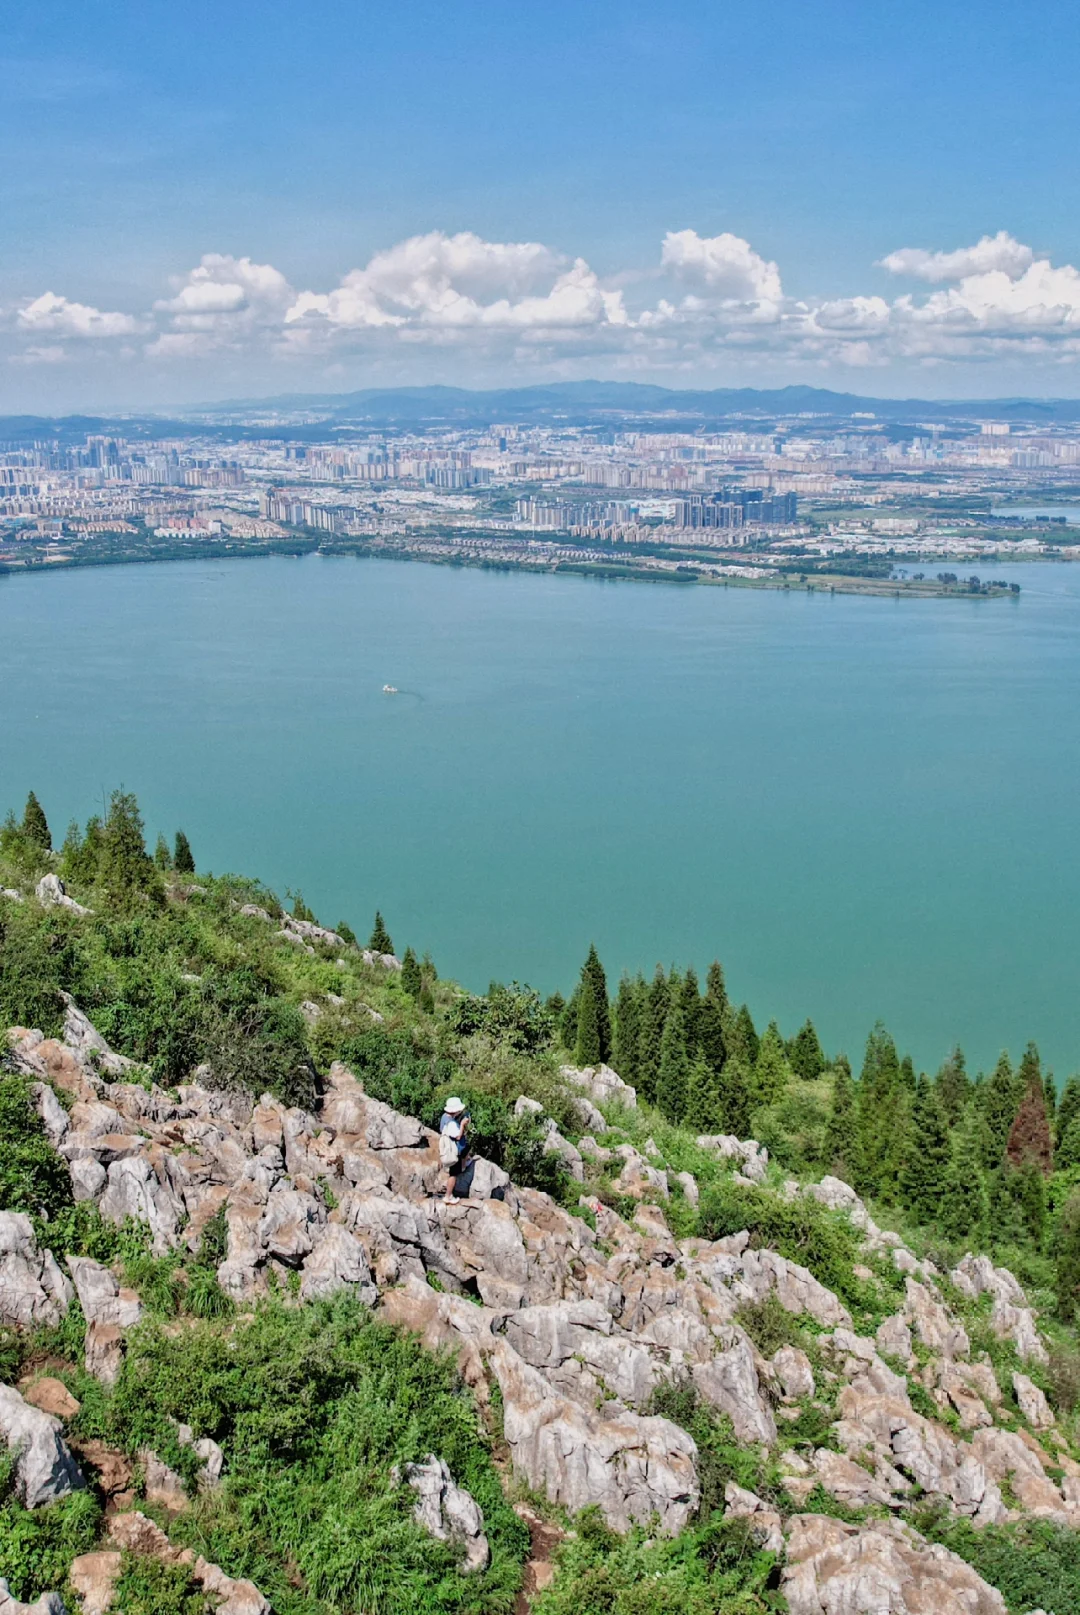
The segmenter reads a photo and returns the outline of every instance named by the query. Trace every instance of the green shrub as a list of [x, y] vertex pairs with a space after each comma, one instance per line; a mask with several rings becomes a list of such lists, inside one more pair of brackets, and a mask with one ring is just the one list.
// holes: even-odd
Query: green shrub
[[62, 1588], [72, 1559], [94, 1547], [100, 1526], [100, 1507], [92, 1493], [80, 1490], [54, 1503], [29, 1511], [15, 1497], [13, 1487], [13, 1464], [5, 1453], [0, 1459], [0, 1577], [7, 1580], [14, 1598], [33, 1602], [41, 1593]]
[[775, 1578], [775, 1557], [757, 1549], [747, 1522], [715, 1515], [697, 1529], [688, 1531], [674, 1539], [654, 1536], [639, 1528], [622, 1537], [608, 1530], [595, 1510], [587, 1510], [576, 1520], [577, 1534], [562, 1544], [557, 1556], [558, 1570], [554, 1583], [531, 1602], [532, 1615], [751, 1615], [777, 1608], [769, 1589]]
[[978, 1529], [965, 1520], [950, 1519], [942, 1511], [927, 1510], [914, 1522], [924, 1535], [957, 1553], [1003, 1595], [1011, 1615], [1023, 1615], [1036, 1607], [1056, 1615], [1080, 1609], [1080, 1533], [1045, 1521], [1029, 1520], [1014, 1526], [989, 1526]]
[[31, 1099], [29, 1079], [20, 1074], [0, 1072], [0, 1209], [26, 1212], [52, 1219], [73, 1204], [67, 1163], [51, 1148]]
[[[271, 1301], [231, 1330], [195, 1322], [178, 1335], [150, 1322], [132, 1337], [120, 1379], [112, 1394], [88, 1395], [76, 1422], [78, 1434], [106, 1440], [132, 1454], [148, 1445], [186, 1476], [191, 1450], [177, 1447], [174, 1419], [221, 1442], [226, 1454], [225, 1484], [169, 1527], [174, 1541], [187, 1542], [233, 1575], [251, 1577], [282, 1615], [318, 1615], [362, 1609], [376, 1615], [415, 1615], [426, 1611], [480, 1615], [511, 1609], [529, 1534], [506, 1502], [472, 1403], [450, 1362], [379, 1322], [350, 1296], [302, 1308]], [[454, 1549], [432, 1542], [412, 1520], [413, 1495], [390, 1479], [393, 1465], [423, 1459], [435, 1451], [482, 1507], [494, 1558], [483, 1577], [461, 1578]]]
[[165, 1563], [152, 1557], [125, 1554], [121, 1576], [116, 1586], [112, 1607], [121, 1615], [210, 1615], [215, 1603], [194, 1581], [190, 1567]]

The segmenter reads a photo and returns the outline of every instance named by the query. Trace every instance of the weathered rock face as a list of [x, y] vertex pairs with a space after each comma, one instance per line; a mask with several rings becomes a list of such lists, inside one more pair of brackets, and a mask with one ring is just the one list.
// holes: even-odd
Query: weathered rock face
[[613, 1069], [606, 1065], [582, 1068], [565, 1065], [560, 1068], [560, 1074], [564, 1080], [584, 1090], [594, 1104], [618, 1103], [629, 1108], [637, 1108], [636, 1090], [624, 1081]]
[[931, 1545], [909, 1528], [892, 1520], [857, 1526], [818, 1515], [797, 1515], [790, 1522], [787, 1563], [781, 1583], [792, 1615], [1006, 1615], [1005, 1600], [963, 1561], [939, 1545]]
[[505, 1435], [517, 1469], [552, 1500], [574, 1511], [596, 1503], [612, 1526], [622, 1530], [657, 1516], [662, 1529], [673, 1534], [683, 1529], [697, 1505], [699, 1493], [695, 1467], [696, 1447], [689, 1435], [663, 1418], [639, 1416], [616, 1405], [606, 1417], [604, 1407], [592, 1414], [553, 1391], [548, 1381], [503, 1341], [497, 1344], [489, 1358], [503, 1397]]
[[731, 1328], [731, 1344], [704, 1363], [696, 1364], [692, 1371], [694, 1385], [703, 1399], [729, 1417], [739, 1440], [773, 1445], [777, 1438], [776, 1424], [770, 1407], [761, 1390], [752, 1346], [739, 1329]]
[[484, 1532], [483, 1514], [469, 1492], [456, 1485], [445, 1462], [432, 1453], [422, 1464], [403, 1465], [403, 1479], [418, 1494], [413, 1518], [436, 1539], [461, 1545], [464, 1550], [462, 1569], [467, 1575], [483, 1571], [490, 1563], [490, 1548]]
[[14, 1387], [0, 1385], [0, 1438], [9, 1450], [18, 1454], [15, 1470], [15, 1492], [28, 1509], [32, 1509], [66, 1495], [84, 1485], [83, 1477], [62, 1436], [60, 1421], [26, 1402]]
[[63, 881], [54, 873], [48, 873], [38, 883], [36, 889], [36, 897], [43, 907], [63, 907], [81, 915], [87, 915], [92, 911], [78, 903], [67, 894]]
[[56, 1326], [73, 1298], [72, 1285], [61, 1272], [50, 1251], [39, 1251], [29, 1216], [22, 1213], [0, 1211], [0, 1324], [28, 1329], [40, 1326]]
[[768, 1151], [755, 1140], [740, 1141], [735, 1135], [700, 1135], [697, 1139], [698, 1147], [712, 1151], [722, 1158], [735, 1160], [740, 1163], [741, 1175], [755, 1184], [764, 1180], [768, 1162]]

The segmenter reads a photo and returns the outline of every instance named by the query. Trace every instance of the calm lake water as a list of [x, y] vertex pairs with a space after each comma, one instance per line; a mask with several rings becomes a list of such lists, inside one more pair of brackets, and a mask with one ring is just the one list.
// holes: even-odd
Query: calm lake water
[[1013, 566], [1021, 598], [911, 601], [620, 583], [364, 560], [306, 557], [92, 569], [0, 578], [0, 811], [36, 788], [59, 839], [70, 816], [87, 817], [117, 783], [137, 791], [151, 835], [183, 825], [203, 867], [257, 874], [280, 891], [297, 886], [323, 919], [365, 931], [378, 904], [399, 947], [430, 948], [441, 971], [482, 989], [493, 975], [566, 989], [592, 939], [610, 972], [722, 958], [732, 992], [790, 1033], [811, 1013], [827, 1046], [857, 1053], [878, 1015], [921, 1065], [934, 1066], [958, 1038], [974, 1067], [1034, 1036], [1060, 1076], [1079, 1065], [1080, 863], [1080, 564]]

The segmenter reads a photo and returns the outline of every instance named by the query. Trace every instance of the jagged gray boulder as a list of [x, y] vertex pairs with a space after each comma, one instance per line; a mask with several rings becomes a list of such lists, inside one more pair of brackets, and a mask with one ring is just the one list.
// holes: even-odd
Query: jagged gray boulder
[[42, 1325], [56, 1326], [73, 1298], [72, 1287], [60, 1270], [51, 1252], [39, 1250], [29, 1216], [23, 1213], [0, 1211], [0, 1324], [28, 1329]]
[[424, 1463], [402, 1465], [402, 1479], [418, 1494], [413, 1518], [436, 1539], [460, 1545], [465, 1550], [461, 1570], [466, 1574], [474, 1574], [486, 1569], [490, 1561], [490, 1547], [484, 1531], [483, 1513], [469, 1492], [455, 1484], [446, 1462], [430, 1453]]
[[790, 1615], [1007, 1615], [1005, 1599], [960, 1558], [939, 1545], [930, 1545], [913, 1530], [892, 1519], [853, 1525], [821, 1515], [795, 1515], [789, 1522], [787, 1563], [781, 1580]]
[[62, 1435], [60, 1421], [26, 1402], [14, 1387], [0, 1385], [0, 1436], [10, 1452], [16, 1454], [15, 1487], [17, 1495], [27, 1508], [33, 1509], [83, 1487], [83, 1477]]
[[61, 1595], [57, 1592], [44, 1593], [32, 1603], [21, 1602], [11, 1595], [7, 1581], [0, 1577], [0, 1615], [66, 1615], [65, 1606]]

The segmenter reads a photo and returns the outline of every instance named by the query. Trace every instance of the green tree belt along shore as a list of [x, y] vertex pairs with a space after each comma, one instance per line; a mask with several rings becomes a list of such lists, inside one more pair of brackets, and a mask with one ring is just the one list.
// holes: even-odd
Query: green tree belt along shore
[[[578, 980], [547, 999], [512, 978], [472, 995], [441, 974], [419, 939], [395, 937], [392, 893], [371, 890], [371, 919], [316, 917], [297, 891], [280, 897], [253, 879], [203, 870], [195, 827], [155, 826], [152, 852], [135, 796], [114, 791], [99, 815], [54, 834], [44, 791], [0, 828], [0, 1030], [19, 1027], [0, 1048], [0, 1214], [26, 1215], [37, 1247], [65, 1265], [90, 1257], [142, 1304], [112, 1378], [91, 1371], [79, 1300], [56, 1321], [0, 1326], [0, 1389], [49, 1384], [90, 1484], [38, 1507], [27, 1503], [17, 1447], [0, 1447], [0, 1576], [23, 1602], [54, 1591], [75, 1611], [85, 1554], [115, 1552], [110, 1520], [136, 1509], [168, 1535], [167, 1553], [116, 1548], [111, 1607], [123, 1615], [203, 1615], [219, 1605], [195, 1572], [204, 1560], [252, 1583], [280, 1615], [510, 1615], [749, 1615], [799, 1609], [791, 1522], [809, 1514], [868, 1531], [897, 1517], [971, 1568], [1007, 1615], [1070, 1615], [1080, 1607], [1080, 1540], [1067, 1515], [1029, 1510], [1003, 1479], [1000, 1516], [981, 1525], [917, 1484], [903, 1501], [844, 1501], [811, 1476], [800, 1493], [790, 1461], [841, 1455], [836, 1436], [837, 1348], [819, 1320], [770, 1297], [740, 1302], [737, 1319], [759, 1361], [801, 1352], [818, 1383], [813, 1395], [762, 1391], [777, 1440], [749, 1440], [687, 1374], [655, 1383], [641, 1413], [693, 1438], [698, 1492], [679, 1531], [645, 1520], [615, 1530], [599, 1508], [566, 1509], [516, 1471], [501, 1384], [382, 1312], [360, 1284], [307, 1300], [299, 1268], [272, 1264], [260, 1296], [239, 1300], [220, 1279], [231, 1240], [226, 1205], [164, 1243], [136, 1216], [111, 1219], [74, 1182], [31, 1067], [35, 1047], [73, 1060], [72, 1005], [99, 1036], [80, 1068], [142, 1087], [147, 1116], [201, 1087], [221, 1110], [270, 1096], [291, 1115], [314, 1113], [338, 1084], [432, 1130], [450, 1093], [465, 1101], [471, 1151], [614, 1258], [613, 1228], [657, 1241], [672, 1283], [702, 1246], [746, 1233], [749, 1251], [774, 1252], [830, 1293], [864, 1343], [905, 1306], [913, 1273], [935, 1286], [993, 1385], [989, 1422], [1036, 1445], [1066, 1499], [1080, 1466], [1080, 1082], [1045, 1071], [1035, 1042], [974, 1073], [957, 1047], [936, 1072], [919, 1072], [886, 1027], [873, 1024], [861, 1056], [824, 1049], [812, 1021], [788, 1029], [730, 998], [719, 961], [608, 980], [596, 947], [588, 947]], [[477, 1574], [464, 1575], [460, 1540], [436, 1540], [419, 1521], [406, 1475], [435, 1453], [479, 1507], [490, 1556]], [[968, 1253], [1011, 1271], [1036, 1313], [1044, 1347], [1030, 1359], [991, 1325], [991, 1299], [950, 1278]], [[917, 1334], [904, 1370], [913, 1412], [958, 1437], [972, 1433], [931, 1375], [936, 1358]], [[875, 1248], [843, 1210], [804, 1191], [827, 1177], [851, 1186], [882, 1236]], [[567, 1071], [613, 1073], [637, 1092], [631, 1106], [614, 1082], [587, 1107]], [[221, 1483], [204, 1487], [190, 1433], [226, 1453]], [[151, 1457], [177, 1475], [186, 1495], [169, 1506], [155, 1493]], [[772, 1540], [732, 1501], [751, 1493], [783, 1528]], [[310, 1183], [325, 1220], [342, 1195], [327, 1177]], [[452, 1278], [429, 1266], [427, 1293], [444, 1301]], [[59, 1084], [53, 1103], [81, 1117], [86, 1105]], [[94, 1113], [103, 1129], [119, 1123], [106, 1098]], [[729, 1159], [722, 1140], [758, 1144]], [[453, 1291], [488, 1317], [474, 1288]]]

